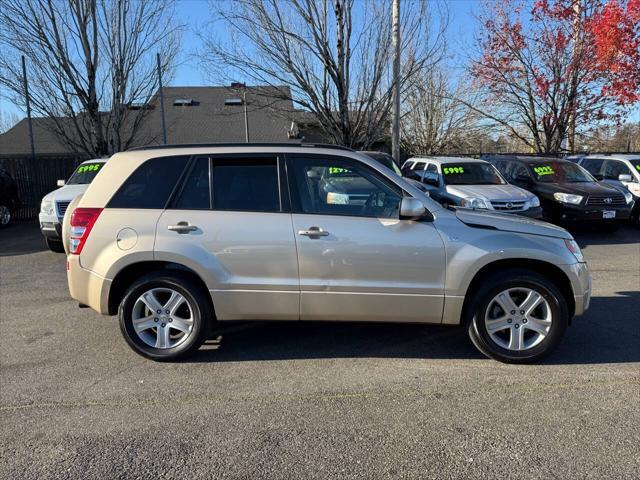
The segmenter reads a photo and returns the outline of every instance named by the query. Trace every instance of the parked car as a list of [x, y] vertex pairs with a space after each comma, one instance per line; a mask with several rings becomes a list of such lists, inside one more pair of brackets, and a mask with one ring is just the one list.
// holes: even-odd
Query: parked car
[[104, 159], [94, 159], [83, 162], [79, 165], [68, 181], [58, 180], [58, 188], [44, 196], [42, 200], [39, 216], [40, 229], [45, 238], [49, 249], [55, 252], [64, 253], [64, 248], [61, 234], [62, 228], [62, 220], [67, 208], [74, 197], [84, 192], [106, 162]]
[[609, 231], [617, 229], [621, 221], [629, 219], [634, 202], [631, 194], [613, 186], [599, 182], [583, 168], [570, 161], [546, 157], [521, 156], [504, 158], [496, 156], [490, 160], [509, 181], [536, 194], [540, 199], [544, 218], [554, 223], [571, 224], [585, 223], [594, 224]]
[[[367, 151], [358, 152], [364, 154], [393, 171], [397, 175], [402, 177], [402, 173], [400, 169], [393, 159], [393, 157], [385, 152]], [[424, 184], [416, 180], [412, 179], [406, 179], [409, 181], [415, 186], [428, 195], [428, 191]]]
[[459, 206], [468, 208], [494, 210], [505, 213], [514, 213], [534, 218], [541, 218], [541, 211], [539, 199], [530, 192], [514, 185], [510, 185], [500, 174], [493, 165], [488, 162], [471, 158], [451, 157], [426, 157], [409, 159], [406, 164], [426, 186], [430, 196], [446, 206]]
[[591, 278], [578, 245], [564, 228], [529, 219], [466, 209], [448, 210], [425, 195], [412, 184], [366, 156], [345, 147], [256, 143], [145, 148], [114, 154], [86, 191], [69, 217], [70, 249], [66, 266], [70, 293], [78, 302], [106, 315], [118, 314], [123, 337], [138, 354], [157, 360], [175, 359], [195, 351], [221, 322], [231, 320], [318, 320], [465, 325], [472, 342], [483, 354], [507, 362], [527, 362], [539, 359], [558, 344], [573, 315], [580, 315], [590, 306]]
[[634, 207], [631, 214], [632, 220], [635, 224], [640, 225], [640, 155], [635, 154], [594, 154], [583, 157], [578, 163], [590, 173], [598, 180], [629, 191], [634, 196]]
[[9, 226], [14, 216], [14, 213], [20, 205], [20, 201], [18, 194], [17, 184], [7, 171], [0, 169], [0, 228], [5, 228]]

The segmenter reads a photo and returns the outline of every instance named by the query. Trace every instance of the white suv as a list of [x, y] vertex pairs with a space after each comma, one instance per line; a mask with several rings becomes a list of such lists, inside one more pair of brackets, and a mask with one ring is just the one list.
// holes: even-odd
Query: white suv
[[58, 189], [54, 190], [43, 197], [39, 214], [40, 229], [46, 240], [48, 246], [52, 251], [60, 253], [64, 252], [62, 237], [62, 227], [61, 223], [67, 208], [72, 200], [79, 195], [85, 192], [88, 186], [106, 162], [104, 159], [94, 159], [83, 162], [79, 165], [68, 181], [58, 180]]
[[591, 289], [590, 275], [579, 248], [569, 233], [560, 227], [511, 215], [466, 209], [448, 210], [422, 193], [418, 188], [369, 157], [346, 148], [289, 144], [238, 144], [141, 149], [113, 155], [81, 198], [73, 201], [65, 218], [65, 232], [69, 231], [68, 279], [71, 297], [103, 314], [119, 314], [121, 331], [133, 350], [154, 360], [173, 359], [195, 351], [220, 321], [237, 320], [334, 321], [463, 324], [477, 348], [488, 356], [508, 362], [524, 362], [539, 359], [557, 345], [572, 317], [588, 309]]

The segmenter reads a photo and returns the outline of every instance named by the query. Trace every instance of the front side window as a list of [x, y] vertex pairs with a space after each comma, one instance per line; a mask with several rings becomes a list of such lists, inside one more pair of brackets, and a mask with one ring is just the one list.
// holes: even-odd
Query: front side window
[[135, 170], [117, 191], [106, 207], [110, 208], [164, 209], [179, 179], [189, 160], [188, 156], [174, 157], [167, 156], [150, 159], [146, 161]]
[[605, 166], [604, 174], [604, 178], [611, 180], [618, 180], [619, 176], [624, 174], [633, 176], [631, 171], [628, 166], [624, 163], [620, 161], [614, 160], [608, 160]]
[[412, 169], [415, 171], [421, 171], [425, 170], [426, 166], [426, 162], [417, 162], [413, 167]]
[[303, 213], [314, 214], [360, 216], [365, 217], [398, 218], [402, 194], [401, 189], [390, 183], [382, 176], [365, 165], [358, 162], [334, 157], [311, 157], [307, 158], [293, 158], [290, 164], [293, 175], [291, 179], [294, 201], [298, 204], [296, 209]]
[[527, 169], [521, 164], [517, 162], [511, 162], [507, 163], [504, 169], [505, 176], [511, 181], [516, 181], [530, 178]]
[[92, 163], [85, 163], [79, 166], [66, 183], [66, 184], [70, 185], [79, 184], [90, 184], [104, 164], [103, 162], [96, 162]]
[[443, 180], [446, 185], [501, 185], [506, 183], [495, 168], [491, 164], [485, 163], [454, 163], [442, 165]]
[[426, 169], [423, 179], [425, 181], [427, 181], [432, 184], [435, 184], [439, 182], [439, 177], [437, 167], [435, 164], [429, 164]]
[[245, 211], [274, 212], [280, 212], [281, 208], [277, 158], [238, 158], [214, 158], [212, 172], [213, 194], [213, 209], [218, 210]]

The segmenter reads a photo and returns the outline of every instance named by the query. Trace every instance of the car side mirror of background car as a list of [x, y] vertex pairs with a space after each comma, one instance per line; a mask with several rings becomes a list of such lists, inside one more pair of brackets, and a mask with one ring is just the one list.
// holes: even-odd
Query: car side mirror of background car
[[532, 184], [531, 180], [528, 176], [524, 175], [519, 175], [514, 179], [514, 183], [524, 186], [528, 187]]
[[57, 186], [59, 187], [63, 187], [65, 184], [66, 183], [64, 179], [58, 179], [57, 182]]
[[618, 176], [618, 180], [622, 182], [632, 182], [632, 179], [631, 175], [627, 174], [621, 174]]
[[437, 178], [430, 177], [426, 177], [426, 175], [423, 180], [424, 183], [437, 187], [439, 186], [439, 182]]
[[427, 211], [422, 201], [418, 199], [410, 197], [405, 197], [401, 199], [400, 210], [400, 217], [406, 219], [413, 219], [425, 216]]

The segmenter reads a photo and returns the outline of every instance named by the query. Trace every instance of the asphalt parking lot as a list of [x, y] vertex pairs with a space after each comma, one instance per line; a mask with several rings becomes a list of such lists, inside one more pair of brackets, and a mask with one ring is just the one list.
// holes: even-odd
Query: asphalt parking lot
[[21, 222], [0, 233], [0, 479], [42, 478], [282, 478], [638, 478], [640, 460], [640, 230], [626, 227], [614, 234], [581, 233], [576, 236], [587, 257], [594, 279], [594, 296], [589, 314], [575, 320], [559, 349], [541, 365], [507, 366], [479, 356], [460, 330], [436, 326], [314, 323], [236, 323], [227, 325], [193, 359], [180, 363], [153, 363], [133, 353], [121, 337], [115, 317], [103, 317], [87, 309], [81, 309], [68, 297], [64, 255], [47, 252], [35, 224]]

